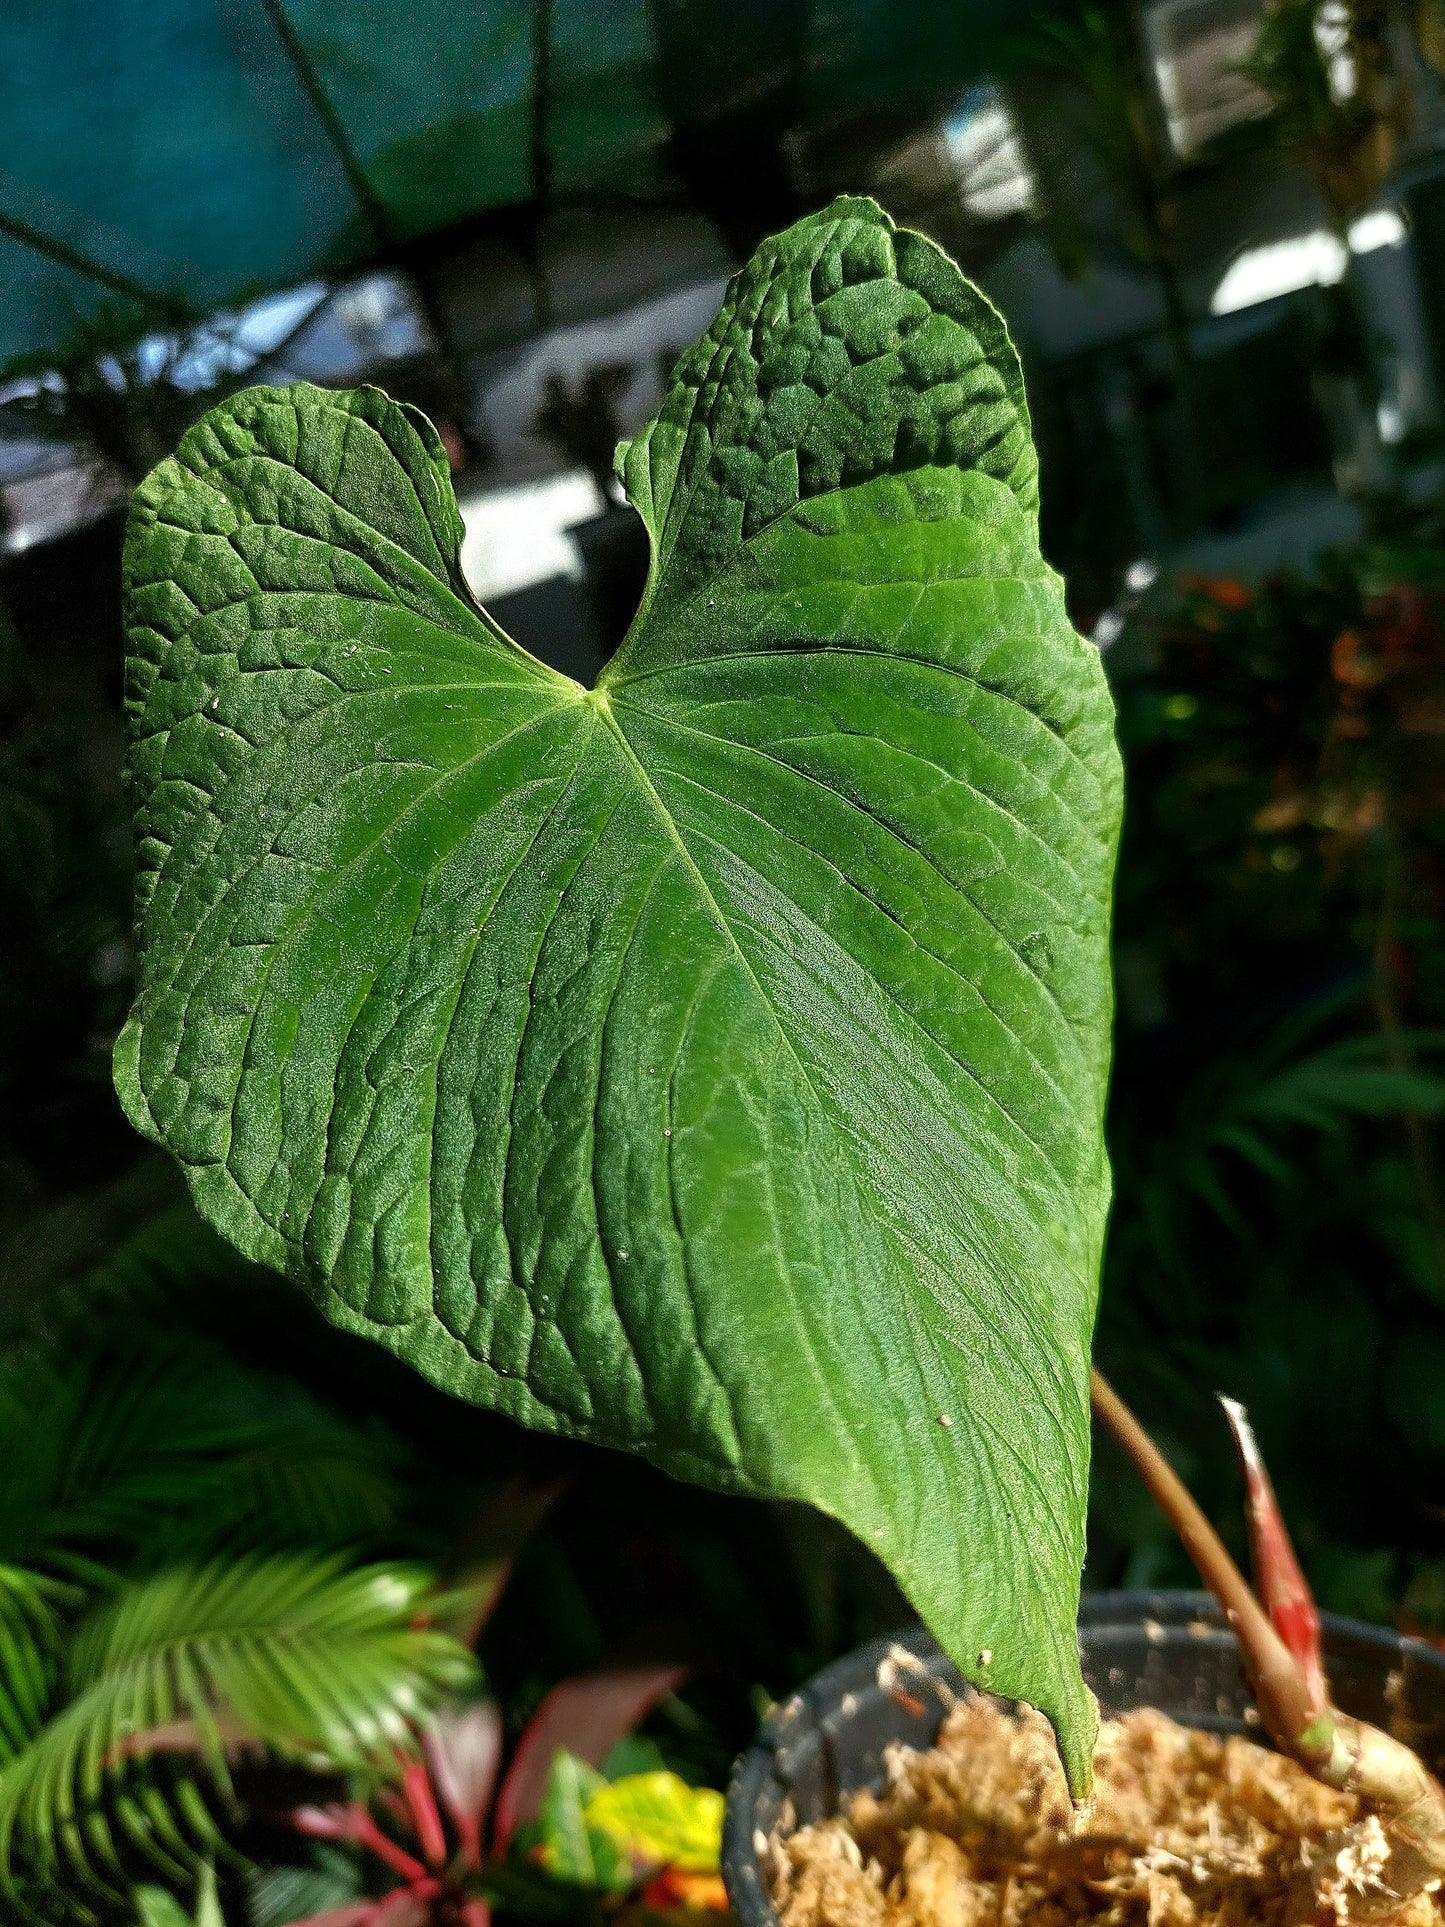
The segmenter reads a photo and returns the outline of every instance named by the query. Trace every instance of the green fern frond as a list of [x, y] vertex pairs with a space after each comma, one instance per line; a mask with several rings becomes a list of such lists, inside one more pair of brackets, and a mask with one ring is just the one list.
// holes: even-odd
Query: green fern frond
[[362, 1891], [359, 1866], [354, 1858], [330, 1846], [317, 1845], [312, 1864], [305, 1867], [285, 1866], [252, 1870], [247, 1881], [249, 1927], [290, 1927], [294, 1923], [359, 1901]]
[[220, 1551], [275, 1551], [301, 1545], [331, 1547], [373, 1540], [391, 1527], [402, 1508], [395, 1453], [359, 1425], [341, 1418], [295, 1381], [232, 1360], [215, 1343], [182, 1333], [160, 1339], [151, 1335], [115, 1344], [103, 1336], [75, 1349], [65, 1340], [11, 1347], [0, 1360], [0, 1460], [8, 1469], [0, 1494], [0, 1558], [52, 1570], [91, 1586], [105, 1574], [205, 1558]]
[[1356, 1038], [1330, 1045], [1280, 1069], [1242, 1101], [1239, 1113], [1272, 1123], [1299, 1125], [1327, 1133], [1338, 1131], [1356, 1117], [1415, 1114], [1432, 1115], [1445, 1108], [1445, 1080], [1411, 1061], [1420, 1053], [1439, 1053], [1440, 1039], [1437, 1033], [1405, 1034]]
[[[327, 1549], [364, 1545], [390, 1534], [403, 1510], [403, 1488], [394, 1463], [399, 1455], [395, 1441], [374, 1439], [352, 1423], [303, 1400], [274, 1398], [268, 1430], [247, 1447], [213, 1463], [209, 1480], [204, 1467], [197, 1467], [195, 1504], [143, 1549], [142, 1557], [160, 1552], [193, 1561], [224, 1551]], [[278, 1385], [278, 1394], [296, 1389]]]
[[18, 1567], [0, 1565], [0, 1769], [18, 1755], [39, 1731], [48, 1708], [60, 1666], [62, 1631], [60, 1608], [70, 1599], [66, 1589], [44, 1576]]
[[108, 1805], [107, 1794], [127, 1791], [142, 1807], [141, 1833], [174, 1863], [193, 1866], [215, 1826], [195, 1787], [180, 1784], [156, 1806], [157, 1786], [132, 1763], [158, 1748], [194, 1754], [224, 1799], [229, 1789], [225, 1750], [242, 1736], [281, 1756], [314, 1760], [333, 1768], [361, 1766], [409, 1743], [415, 1722], [444, 1691], [465, 1684], [476, 1670], [471, 1655], [445, 1635], [414, 1624], [428, 1591], [428, 1576], [419, 1569], [386, 1564], [347, 1570], [338, 1558], [299, 1553], [178, 1568], [130, 1585], [82, 1624], [72, 1645], [66, 1679], [68, 1702], [0, 1773], [0, 1877], [24, 1864], [43, 1877], [54, 1876], [63, 1857], [77, 1877], [102, 1881], [118, 1860], [107, 1811], [124, 1826], [128, 1811]]
[[153, 1887], [141, 1887], [136, 1890], [134, 1899], [140, 1927], [225, 1927], [218, 1896], [214, 1862], [202, 1862], [196, 1883], [193, 1910], [185, 1907], [168, 1891]]

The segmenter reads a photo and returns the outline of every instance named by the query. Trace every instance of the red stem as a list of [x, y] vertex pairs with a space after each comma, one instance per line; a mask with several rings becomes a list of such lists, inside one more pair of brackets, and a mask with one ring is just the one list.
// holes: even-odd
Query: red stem
[[393, 1841], [376, 1824], [369, 1814], [361, 1812], [355, 1822], [352, 1838], [360, 1845], [365, 1846], [410, 1884], [425, 1882], [428, 1877], [427, 1868]]
[[444, 1828], [425, 1766], [419, 1761], [409, 1761], [404, 1768], [402, 1786], [418, 1839], [426, 1859], [432, 1867], [443, 1867], [447, 1858], [447, 1846]]
[[1237, 1638], [1265, 1727], [1281, 1744], [1291, 1746], [1310, 1726], [1316, 1714], [1304, 1674], [1275, 1629], [1215, 1529], [1134, 1416], [1095, 1368], [1091, 1376], [1091, 1401], [1095, 1414], [1119, 1443], [1179, 1537], [1205, 1583], [1220, 1604]]

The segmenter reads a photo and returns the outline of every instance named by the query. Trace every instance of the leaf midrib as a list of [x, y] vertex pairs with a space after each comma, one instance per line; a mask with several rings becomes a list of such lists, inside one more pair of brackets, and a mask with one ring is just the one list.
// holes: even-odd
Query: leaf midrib
[[713, 892], [643, 764], [614, 715], [611, 704], [604, 696], [591, 704], [602, 719], [619, 746], [636, 779], [655, 811], [667, 836], [695, 884], [717, 926], [748, 979], [808, 1086], [810, 1093], [821, 1108], [821, 1098], [809, 1072], [722, 910]]
[[[761, 1004], [802, 1077], [821, 1117], [827, 1121], [830, 1129], [837, 1129], [834, 1114], [756, 973], [706, 879], [643, 764], [613, 714], [610, 705], [604, 701], [595, 705], [656, 813], [667, 836], [693, 880], [710, 913], [753, 988]], [[1016, 1118], [1009, 1120], [1030, 1143], [1034, 1141]], [[870, 1214], [885, 1232], [891, 1227], [870, 1210]], [[867, 1200], [867, 1187], [860, 1189], [860, 1204]]]
[[[923, 860], [946, 887], [965, 897], [1002, 938], [1012, 952], [1059, 1007], [1055, 994], [976, 901], [968, 887], [949, 874], [922, 846], [908, 839], [893, 823], [865, 808], [857, 798], [761, 745], [719, 733], [685, 721], [667, 711], [644, 708], [640, 703], [637, 707], [657, 723], [725, 749], [753, 755], [800, 780], [813, 785], [863, 817], [894, 840], [899, 848]], [[1085, 888], [1076, 871], [1040, 833], [1013, 812], [1000, 799], [944, 769], [943, 774], [966, 789], [971, 797], [999, 812], [1013, 826], [1065, 866], [1074, 882]], [[1062, 915], [1062, 906], [1040, 886], [1036, 886], [1052, 908]]]
[[[833, 1113], [796, 1047], [772, 1000], [769, 998], [727, 918], [640, 758], [627, 738], [605, 697], [591, 702], [611, 732], [658, 817], [667, 836], [694, 881], [710, 913], [741, 966], [830, 1129], [837, 1129]], [[1004, 1109], [1012, 1124], [1042, 1155], [1046, 1155], [1027, 1130]], [[869, 1211], [886, 1233], [892, 1227]], [[997, 1098], [980, 1086], [981, 1093], [997, 1103]], [[860, 1192], [860, 1203], [867, 1199], [866, 1186]], [[1061, 1184], [1065, 1181], [1049, 1159]]]
[[[837, 1129], [832, 1114], [813, 1077], [766, 992], [707, 881], [653, 783], [645, 767], [628, 740], [604, 696], [593, 705], [608, 727], [689, 875], [693, 879], [705, 905], [750, 984], [805, 1085], [818, 1113], [831, 1131]], [[865, 1191], [859, 1190], [860, 1208], [867, 1208]]]

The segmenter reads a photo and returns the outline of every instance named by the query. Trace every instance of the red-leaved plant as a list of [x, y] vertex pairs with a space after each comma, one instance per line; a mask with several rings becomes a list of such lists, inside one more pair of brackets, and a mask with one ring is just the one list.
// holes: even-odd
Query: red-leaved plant
[[[351, 1843], [387, 1869], [396, 1883], [381, 1895], [310, 1916], [293, 1927], [488, 1927], [497, 1872], [510, 1856], [518, 1831], [539, 1818], [552, 1765], [560, 1751], [596, 1768], [657, 1702], [681, 1683], [685, 1670], [673, 1665], [599, 1671], [566, 1679], [549, 1692], [523, 1733], [503, 1774], [503, 1722], [496, 1702], [488, 1698], [438, 1712], [423, 1729], [421, 1757], [397, 1758], [396, 1776], [374, 1796], [378, 1813], [361, 1801], [295, 1807], [284, 1817], [296, 1830], [311, 1837]], [[636, 1868], [638, 1882], [664, 1874], [663, 1867], [642, 1865]]]

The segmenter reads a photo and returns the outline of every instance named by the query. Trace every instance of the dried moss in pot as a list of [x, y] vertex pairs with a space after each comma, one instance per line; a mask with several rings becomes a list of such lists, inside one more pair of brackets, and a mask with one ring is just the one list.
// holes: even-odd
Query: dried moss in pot
[[771, 1853], [772, 1899], [782, 1927], [1053, 1927], [1088, 1921], [1111, 1927], [1209, 1927], [1258, 1922], [1278, 1927], [1392, 1915], [1404, 1927], [1427, 1927], [1439, 1917], [1436, 1896], [1419, 1894], [1401, 1910], [1385, 1884], [1386, 1846], [1378, 1821], [1362, 1815], [1358, 1798], [1322, 1785], [1297, 1764], [1242, 1737], [1192, 1730], [1149, 1708], [1104, 1724], [1096, 1753], [1094, 1798], [1075, 1815], [1050, 1729], [1039, 1715], [970, 1693], [948, 1715], [932, 1750], [888, 1749], [884, 1790], [855, 1792], [842, 1813], [774, 1841]]

